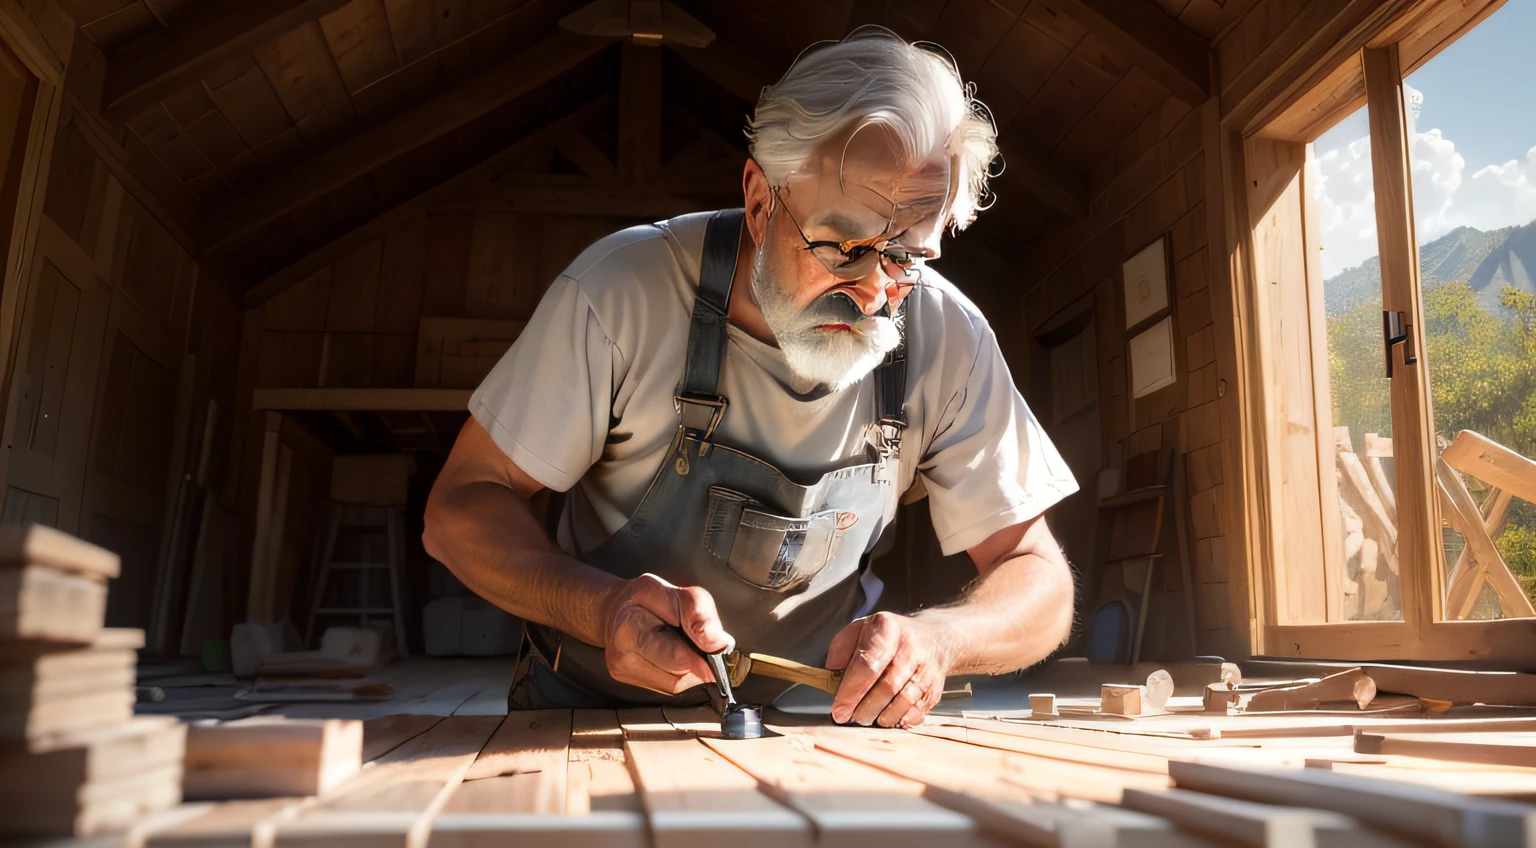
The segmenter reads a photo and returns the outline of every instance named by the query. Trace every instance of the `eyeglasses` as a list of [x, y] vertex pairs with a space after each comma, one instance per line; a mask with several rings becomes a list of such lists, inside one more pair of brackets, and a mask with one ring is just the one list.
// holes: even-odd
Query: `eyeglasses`
[[879, 235], [866, 239], [840, 242], [823, 240], [810, 240], [782, 197], [778, 187], [772, 187], [773, 195], [789, 217], [809, 252], [834, 276], [846, 280], [856, 280], [867, 276], [878, 264], [899, 289], [909, 288], [920, 281], [923, 261], [936, 255], [932, 249], [899, 244]]

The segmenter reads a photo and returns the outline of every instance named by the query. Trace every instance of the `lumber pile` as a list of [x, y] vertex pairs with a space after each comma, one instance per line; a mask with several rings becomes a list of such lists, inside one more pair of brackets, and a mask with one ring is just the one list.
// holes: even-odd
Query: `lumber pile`
[[172, 717], [133, 717], [135, 651], [143, 645], [143, 631], [103, 628], [108, 579], [118, 575], [118, 556], [48, 527], [0, 526], [0, 682], [0, 836], [86, 836], [125, 828], [148, 813], [176, 805], [180, 801], [184, 727]]
[[187, 728], [184, 793], [189, 800], [250, 798], [319, 795], [357, 772], [361, 766], [364, 740], [363, 722], [354, 720], [258, 717], [213, 725], [200, 725]]

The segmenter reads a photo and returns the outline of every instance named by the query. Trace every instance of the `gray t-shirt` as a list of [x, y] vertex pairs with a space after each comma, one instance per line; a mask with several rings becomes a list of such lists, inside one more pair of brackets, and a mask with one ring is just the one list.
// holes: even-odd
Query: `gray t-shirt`
[[[577, 556], [594, 550], [627, 522], [659, 467], [680, 424], [674, 398], [682, 373], [708, 212], [618, 231], [587, 248], [550, 287], [524, 331], [471, 397], [470, 413], [517, 466], [548, 489], [572, 492], [556, 538], [564, 551]], [[905, 488], [920, 474], [930, 500], [930, 515], [945, 555], [969, 549], [1000, 530], [1034, 517], [1079, 488], [1066, 465], [1017, 391], [992, 332], [977, 307], [930, 267], [907, 299], [908, 429], [903, 437], [899, 483]], [[719, 390], [730, 402], [715, 439], [771, 462], [787, 473], [816, 471], [864, 453], [868, 429], [876, 418], [873, 380], [868, 378], [840, 392], [813, 396], [795, 393], [783, 352], [731, 326]]]

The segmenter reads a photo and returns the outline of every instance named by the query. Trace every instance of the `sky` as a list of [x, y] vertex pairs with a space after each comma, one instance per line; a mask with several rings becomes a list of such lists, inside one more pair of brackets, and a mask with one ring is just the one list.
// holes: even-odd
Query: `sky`
[[[1512, 0], [1405, 80], [1412, 134], [1410, 150], [1417, 236], [1423, 245], [1462, 225], [1484, 230], [1524, 224], [1536, 219], [1536, 107], [1530, 106], [1536, 75], [1536, 0]], [[1315, 141], [1314, 195], [1318, 204], [1324, 279], [1377, 254], [1366, 109], [1361, 108]]]

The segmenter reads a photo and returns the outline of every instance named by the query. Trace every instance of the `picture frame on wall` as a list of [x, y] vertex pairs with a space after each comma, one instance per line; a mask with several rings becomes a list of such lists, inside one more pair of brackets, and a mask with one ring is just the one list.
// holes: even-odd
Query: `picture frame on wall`
[[1129, 350], [1133, 397], [1141, 398], [1176, 382], [1175, 351], [1173, 340], [1173, 319], [1170, 314], [1129, 340]]
[[1165, 233], [1154, 240], [1123, 263], [1123, 277], [1125, 302], [1126, 328], [1131, 329], [1169, 307], [1168, 285], [1167, 238]]

